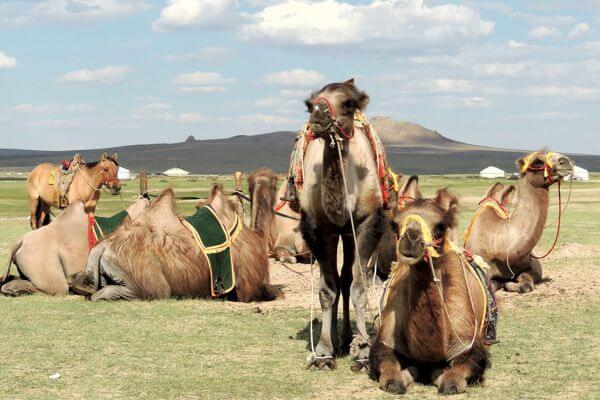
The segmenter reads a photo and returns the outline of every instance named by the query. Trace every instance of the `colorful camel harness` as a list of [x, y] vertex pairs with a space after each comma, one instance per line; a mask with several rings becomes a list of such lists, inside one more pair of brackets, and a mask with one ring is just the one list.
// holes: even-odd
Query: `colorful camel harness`
[[490, 197], [485, 197], [479, 204], [479, 206], [472, 220], [467, 227], [464, 233], [463, 238], [463, 246], [466, 247], [469, 240], [471, 236], [473, 227], [476, 222], [480, 217], [485, 210], [489, 209], [493, 210], [498, 217], [502, 219], [509, 219], [511, 216], [510, 211], [502, 204], [494, 198]]
[[91, 250], [96, 244], [118, 228], [128, 216], [127, 211], [122, 211], [110, 217], [97, 217], [92, 214], [88, 214], [88, 246]]
[[[398, 177], [388, 166], [384, 147], [379, 137], [368, 120], [358, 109], [354, 114], [354, 124], [352, 132], [348, 133], [340, 127], [336, 125], [337, 128], [346, 139], [351, 141], [357, 128], [362, 130], [365, 134], [368, 140], [376, 162], [380, 188], [384, 205], [387, 208], [390, 190], [394, 187], [398, 187]], [[311, 122], [307, 122], [297, 136], [290, 160], [290, 168], [288, 176], [288, 180], [292, 181], [295, 189], [298, 193], [302, 190], [304, 181], [304, 157], [309, 143], [317, 138], [310, 123]], [[290, 201], [290, 207], [299, 213], [299, 207], [295, 206]], [[330, 110], [330, 114], [334, 115], [331, 105], [327, 103]], [[388, 177], [392, 179], [392, 184], [388, 186]], [[283, 207], [280, 202], [279, 208]]]
[[201, 253], [205, 255], [209, 265], [209, 269], [211, 277], [211, 296], [216, 297], [224, 295], [232, 291], [235, 287], [236, 279], [232, 259], [231, 248], [234, 242], [243, 228], [243, 226], [237, 214], [232, 228], [228, 230], [217, 215], [213, 208], [208, 205], [198, 209], [194, 215], [181, 219], [182, 223], [191, 233], [200, 249]]
[[[446, 238], [444, 248], [438, 252], [439, 244], [442, 242], [441, 238], [434, 238], [426, 223], [422, 217], [415, 214], [411, 214], [406, 217], [403, 222], [399, 233], [399, 237], [403, 237], [409, 224], [413, 222], [420, 225], [426, 250], [425, 258], [429, 260], [440, 257], [445, 254], [450, 253], [454, 253], [463, 259], [470, 268], [469, 269], [476, 277], [483, 295], [486, 300], [483, 312], [479, 320], [481, 324], [479, 332], [485, 345], [490, 345], [496, 343], [496, 338], [498, 315], [498, 307], [493, 288], [487, 276], [490, 266], [484, 261], [482, 257], [475, 255], [452, 242], [447, 236]], [[381, 301], [383, 310], [389, 301], [389, 288], [394, 285], [398, 270], [398, 263], [394, 262], [390, 276], [385, 286]]]

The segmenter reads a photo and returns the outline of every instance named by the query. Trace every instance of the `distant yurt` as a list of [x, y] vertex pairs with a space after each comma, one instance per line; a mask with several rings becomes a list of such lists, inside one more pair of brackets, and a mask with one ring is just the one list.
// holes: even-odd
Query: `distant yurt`
[[191, 173], [180, 168], [172, 168], [163, 172], [163, 175], [172, 177], [176, 177], [189, 176], [190, 174]]
[[589, 171], [583, 168], [578, 166], [574, 166], [573, 173], [570, 178], [571, 180], [580, 181], [588, 181], [589, 179]]
[[482, 178], [489, 179], [504, 178], [506, 174], [505, 171], [493, 166], [488, 166], [488, 167], [480, 171], [480, 177]]
[[119, 166], [118, 173], [118, 179], [121, 180], [130, 180], [131, 178], [131, 171], [121, 166]]

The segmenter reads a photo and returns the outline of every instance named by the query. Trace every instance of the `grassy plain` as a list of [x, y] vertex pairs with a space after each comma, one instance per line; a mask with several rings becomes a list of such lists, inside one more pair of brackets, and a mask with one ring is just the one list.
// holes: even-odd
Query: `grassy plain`
[[[139, 301], [95, 304], [74, 296], [54, 298], [42, 295], [19, 298], [0, 297], [0, 337], [3, 343], [0, 361], [0, 398], [14, 399], [85, 398], [193, 399], [203, 398], [391, 398], [366, 376], [351, 373], [349, 358], [341, 358], [335, 372], [313, 372], [303, 369], [308, 347], [309, 300], [305, 293], [306, 302], [246, 305], [202, 300]], [[600, 176], [594, 175], [591, 183], [574, 183], [572, 197], [564, 219], [559, 248], [544, 263], [548, 282], [541, 284], [534, 293], [522, 296], [502, 293], [498, 344], [491, 349], [493, 365], [484, 384], [470, 389], [459, 398], [493, 399], [598, 399], [597, 376], [600, 360], [600, 259], [598, 255], [600, 236], [597, 225], [600, 220]], [[19, 235], [29, 230], [23, 181], [0, 181], [0, 267], [5, 268], [10, 247]], [[420, 181], [426, 195], [446, 185], [460, 196], [462, 202], [461, 229], [465, 226], [490, 182], [467, 176], [425, 176]], [[153, 194], [168, 186], [174, 187], [178, 196], [205, 197], [215, 177], [168, 178], [150, 179], [149, 186]], [[291, 299], [292, 279], [307, 279], [306, 275], [286, 274], [278, 263], [272, 263], [273, 281], [282, 285]], [[103, 195], [98, 210], [98, 215], [110, 215], [122, 208], [121, 198]], [[557, 207], [555, 191], [547, 229], [539, 249], [545, 249], [551, 244]], [[408, 399], [436, 398], [435, 388], [417, 384], [409, 390]], [[137, 181], [131, 181], [123, 189], [123, 202], [128, 204], [137, 192]], [[195, 200], [183, 200], [178, 205], [182, 215], [191, 214]], [[227, 176], [219, 179], [232, 189], [233, 183]], [[57, 371], [62, 376], [57, 379], [48, 378]]]

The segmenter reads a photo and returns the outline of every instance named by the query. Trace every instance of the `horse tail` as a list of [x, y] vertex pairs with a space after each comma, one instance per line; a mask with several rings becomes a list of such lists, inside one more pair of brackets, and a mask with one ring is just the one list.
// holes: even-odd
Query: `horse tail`
[[251, 225], [252, 229], [264, 238], [268, 240], [270, 236], [271, 224], [274, 217], [273, 208], [275, 203], [277, 184], [277, 177], [274, 172], [269, 169], [262, 168], [248, 176], [248, 181], [250, 193], [252, 213], [251, 218]]
[[10, 270], [13, 263], [16, 265], [16, 254], [17, 252], [21, 247], [23, 243], [23, 239], [21, 238], [14, 244], [9, 257], [6, 273], [1, 279], [0, 284], [0, 286], [7, 282], [7, 280], [10, 274]]
[[[40, 221], [39, 220], [42, 214], [43, 201], [42, 199], [38, 199], [38, 203], [36, 207], [36, 214], [35, 212], [36, 221]], [[45, 215], [44, 219], [39, 227], [47, 225], [51, 222], [51, 218], [50, 211], [48, 211]]]

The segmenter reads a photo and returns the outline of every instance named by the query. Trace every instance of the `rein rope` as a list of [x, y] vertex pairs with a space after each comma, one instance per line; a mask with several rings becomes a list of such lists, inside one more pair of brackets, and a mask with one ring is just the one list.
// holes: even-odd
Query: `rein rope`
[[[288, 215], [279, 211], [275, 208], [271, 209], [276, 215], [293, 220], [298, 221], [302, 220], [301, 219], [293, 216]], [[244, 200], [245, 200], [251, 204], [251, 200], [249, 196], [245, 195], [242, 191], [239, 190], [235, 190], [233, 194]]]

